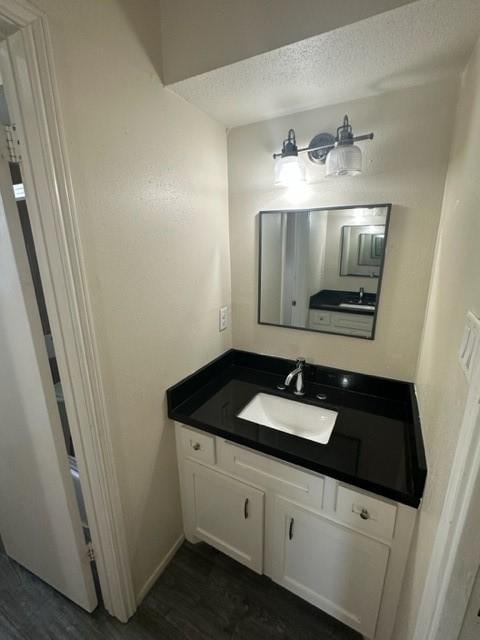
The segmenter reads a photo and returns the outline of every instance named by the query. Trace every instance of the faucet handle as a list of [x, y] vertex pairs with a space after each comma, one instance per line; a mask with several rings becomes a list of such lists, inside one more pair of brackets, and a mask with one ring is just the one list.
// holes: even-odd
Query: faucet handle
[[306, 364], [306, 359], [302, 357], [300, 357], [296, 359], [296, 367], [303, 366]]

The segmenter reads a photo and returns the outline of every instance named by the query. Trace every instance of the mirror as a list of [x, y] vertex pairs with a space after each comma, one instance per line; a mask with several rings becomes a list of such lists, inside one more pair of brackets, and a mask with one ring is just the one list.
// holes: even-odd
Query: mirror
[[260, 212], [259, 298], [258, 323], [371, 339], [374, 337], [391, 204]]
[[383, 255], [383, 251], [385, 231], [385, 225], [347, 225], [342, 228], [341, 244], [340, 273], [341, 276], [348, 276], [371, 277], [378, 278]]

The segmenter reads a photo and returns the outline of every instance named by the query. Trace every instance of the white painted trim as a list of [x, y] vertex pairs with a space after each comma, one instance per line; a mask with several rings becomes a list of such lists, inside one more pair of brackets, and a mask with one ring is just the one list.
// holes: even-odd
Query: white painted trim
[[65, 397], [65, 401], [77, 457], [104, 603], [109, 613], [126, 622], [137, 609], [129, 561], [123, 514], [115, 469], [110, 425], [108, 419], [84, 262], [81, 249], [76, 208], [61, 119], [47, 19], [25, 0], [0, 0], [0, 17], [18, 27], [18, 31], [1, 43], [0, 52], [8, 104], [24, 149], [23, 170], [32, 227]]
[[149, 577], [138, 592], [136, 599], [139, 606], [141, 603], [160, 576], [166, 568], [174, 556], [185, 540], [185, 536], [181, 534]]
[[[449, 482], [423, 593], [413, 640], [441, 640], [458, 637], [468, 604], [480, 558], [480, 540], [466, 545], [463, 541], [468, 534], [470, 521], [480, 518], [480, 505], [477, 500], [480, 493], [480, 362], [477, 361], [471, 383]], [[458, 597], [458, 576], [462, 577], [461, 593]]]
[[31, 23], [38, 18], [42, 16], [42, 12], [27, 0], [1, 0], [0, 5], [0, 18], [8, 23], [13, 27], [20, 29]]

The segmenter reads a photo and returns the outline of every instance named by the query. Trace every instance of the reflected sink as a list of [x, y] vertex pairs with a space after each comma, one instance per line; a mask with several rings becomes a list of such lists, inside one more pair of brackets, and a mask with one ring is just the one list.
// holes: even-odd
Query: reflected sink
[[352, 303], [340, 303], [339, 307], [344, 308], [359, 310], [371, 311], [375, 311], [375, 306], [373, 305], [360, 304]]
[[327, 444], [331, 436], [338, 413], [321, 407], [311, 405], [264, 393], [258, 393], [242, 410], [237, 417], [261, 425], [323, 444]]

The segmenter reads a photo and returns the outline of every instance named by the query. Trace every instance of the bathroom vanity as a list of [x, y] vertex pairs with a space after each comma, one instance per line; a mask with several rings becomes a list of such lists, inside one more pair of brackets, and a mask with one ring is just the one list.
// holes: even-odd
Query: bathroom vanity
[[324, 332], [339, 333], [347, 333], [352, 336], [368, 338], [372, 337], [377, 300], [376, 293], [362, 293], [350, 291], [321, 290], [310, 297], [307, 328]]
[[[292, 361], [235, 350], [230, 351], [168, 390], [169, 415], [175, 422], [185, 536], [192, 542], [205, 541], [258, 573], [263, 574], [373, 640], [387, 640], [391, 637], [414, 525], [426, 478], [426, 464], [413, 384], [311, 365], [305, 369], [305, 395], [297, 398], [290, 389], [276, 389], [295, 365]], [[333, 429], [326, 443], [306, 432], [315, 409], [324, 411], [328, 419], [336, 413]], [[305, 437], [295, 434], [295, 407], [287, 408], [282, 399], [299, 404]], [[283, 413], [284, 431], [264, 425]], [[278, 399], [262, 405], [262, 397]]]

